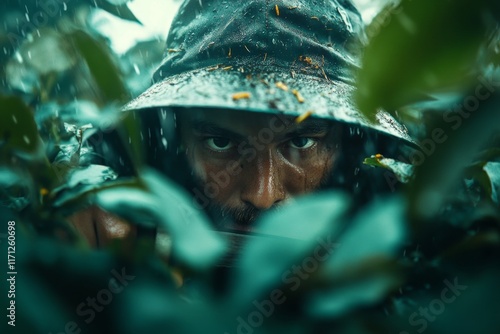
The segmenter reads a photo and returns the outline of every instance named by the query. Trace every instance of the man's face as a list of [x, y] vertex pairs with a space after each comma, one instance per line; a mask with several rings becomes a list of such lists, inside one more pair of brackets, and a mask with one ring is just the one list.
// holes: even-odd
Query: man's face
[[181, 139], [194, 177], [198, 185], [193, 191], [198, 204], [208, 209], [211, 214], [216, 216], [221, 228], [225, 230], [248, 231], [252, 229], [252, 223], [262, 211], [280, 206], [287, 200], [297, 195], [313, 191], [326, 182], [331, 171], [339, 151], [340, 126], [328, 121], [310, 118], [297, 124], [294, 118], [276, 115], [226, 110], [186, 110], [177, 114], [180, 126]]

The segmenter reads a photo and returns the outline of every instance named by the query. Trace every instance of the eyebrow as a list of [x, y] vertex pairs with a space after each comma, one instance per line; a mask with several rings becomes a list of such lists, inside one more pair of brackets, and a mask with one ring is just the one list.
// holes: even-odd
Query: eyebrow
[[203, 121], [194, 121], [192, 124], [193, 129], [197, 132], [211, 135], [216, 136], [224, 137], [236, 140], [240, 140], [244, 139], [244, 136], [230, 130], [221, 127], [211, 122]]
[[289, 132], [284, 135], [287, 137], [292, 137], [304, 135], [314, 135], [321, 134], [325, 133], [329, 131], [331, 127], [331, 123], [325, 120], [319, 119], [309, 119], [299, 124], [294, 124], [292, 127], [293, 131]]

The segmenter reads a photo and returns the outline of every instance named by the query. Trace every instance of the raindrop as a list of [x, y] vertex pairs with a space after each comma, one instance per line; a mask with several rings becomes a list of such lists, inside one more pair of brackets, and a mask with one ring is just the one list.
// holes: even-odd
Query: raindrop
[[124, 166], [125, 165], [122, 157], [120, 155], [119, 161], [120, 165]]
[[132, 142], [130, 135], [128, 139], [129, 144], [131, 144], [131, 140]]
[[4, 54], [8, 55], [6, 54], [8, 53], [6, 47], [3, 48]]
[[144, 141], [144, 137], [142, 131], [140, 133], [141, 141]]
[[276, 38], [275, 40], [273, 37], [272, 42], [274, 45], [277, 44]]
[[29, 13], [25, 13], [25, 15], [27, 22], [30, 22], [30, 18], [28, 14]]
[[168, 141], [164, 138], [162, 138], [162, 143], [166, 150], [168, 147]]
[[135, 71], [137, 75], [141, 75], [139, 74], [141, 73], [139, 68], [137, 64], [135, 62], [133, 65]]
[[353, 32], [353, 28], [351, 23], [346, 12], [343, 8], [339, 7], [337, 7], [337, 9], [343, 20], [346, 26], [348, 31], [352, 33]]
[[360, 170], [360, 168], [355, 168], [354, 173], [354, 175], [358, 175]]
[[167, 111], [165, 109], [161, 109], [161, 116], [163, 120], [165, 120], [167, 115]]
[[23, 59], [20, 53], [18, 52], [20, 51], [16, 51], [15, 56], [17, 61], [22, 64], [23, 63]]
[[12, 115], [12, 118], [15, 124], [19, 123], [18, 122], [16, 117], [14, 116], [16, 115]]
[[28, 51], [28, 58], [31, 59], [32, 59], [31, 52], [32, 51]]
[[65, 1], [63, 4], [63, 10], [66, 11], [67, 11], [67, 5]]
[[30, 144], [30, 139], [25, 135], [24, 134], [23, 139], [27, 144]]

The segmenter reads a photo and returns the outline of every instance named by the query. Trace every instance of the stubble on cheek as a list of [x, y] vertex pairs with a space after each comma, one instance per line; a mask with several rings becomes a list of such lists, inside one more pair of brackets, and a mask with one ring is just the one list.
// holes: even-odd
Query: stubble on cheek
[[327, 147], [322, 148], [322, 151], [318, 155], [316, 163], [310, 168], [310, 172], [306, 174], [306, 180], [307, 187], [306, 192], [311, 192], [325, 187], [329, 182], [331, 178], [331, 173], [336, 162], [338, 157], [338, 152], [328, 145]]

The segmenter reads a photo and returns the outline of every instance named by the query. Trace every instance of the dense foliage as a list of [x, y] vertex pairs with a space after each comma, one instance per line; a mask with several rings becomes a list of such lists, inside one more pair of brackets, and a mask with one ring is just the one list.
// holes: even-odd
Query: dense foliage
[[[369, 118], [381, 107], [403, 120], [422, 148], [405, 161], [398, 157], [368, 156], [364, 164], [392, 170], [397, 177], [386, 180], [403, 188], [360, 208], [348, 194], [333, 190], [298, 199], [289, 209], [271, 213], [259, 221], [263, 231], [288, 238], [252, 238], [243, 246], [237, 266], [225, 270], [227, 281], [221, 284], [218, 264], [230, 248], [223, 236], [211, 229], [207, 216], [193, 206], [193, 201], [177, 184], [145, 165], [142, 135], [133, 115], [120, 112], [121, 105], [149, 85], [148, 76], [161, 58], [163, 44], [159, 41], [142, 42], [121, 56], [115, 55], [101, 35], [88, 24], [89, 4], [84, 1], [8, 1], [2, 5], [3, 26], [0, 31], [0, 60], [2, 80], [0, 103], [0, 200], [2, 268], [7, 268], [7, 221], [16, 221], [16, 327], [8, 326], [3, 316], [2, 333], [196, 333], [251, 333], [255, 332], [322, 333], [499, 333], [500, 291], [497, 286], [500, 278], [500, 112], [500, 36], [498, 30], [500, 9], [495, 1], [406, 1], [384, 9], [366, 30], [370, 40], [359, 77], [358, 106]], [[91, 250], [66, 220], [67, 216], [93, 203], [135, 224], [143, 232], [133, 245], [116, 243], [107, 249]], [[117, 178], [117, 172], [104, 164], [94, 148], [104, 144], [111, 128], [121, 136], [112, 139], [127, 144], [130, 176]], [[88, 1], [125, 20], [138, 21], [122, 2]], [[158, 251], [149, 232], [156, 227], [169, 232], [168, 253]], [[45, 13], [44, 26], [36, 24], [34, 13]], [[8, 289], [8, 281], [1, 279], [2, 296]], [[2, 297], [3, 312], [8, 306]]]

